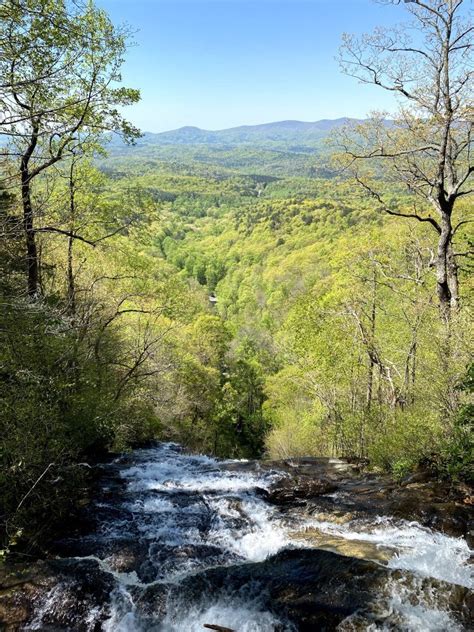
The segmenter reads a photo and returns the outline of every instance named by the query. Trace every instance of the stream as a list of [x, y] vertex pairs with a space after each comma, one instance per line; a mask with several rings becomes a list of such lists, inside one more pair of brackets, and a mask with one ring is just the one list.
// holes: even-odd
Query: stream
[[[390, 630], [453, 631], [470, 629], [473, 577], [469, 546], [464, 538], [445, 534], [412, 520], [391, 517], [379, 512], [359, 511], [345, 491], [324, 489], [309, 502], [275, 502], [271, 490], [292, 478], [288, 471], [247, 461], [224, 461], [189, 454], [178, 445], [168, 443], [130, 453], [103, 467], [99, 493], [88, 510], [92, 522], [88, 532], [58, 542], [58, 554], [29, 590], [30, 614], [19, 630], [110, 632], [203, 632], [207, 629], [258, 632], [313, 630]], [[341, 461], [326, 459], [323, 464], [326, 473], [345, 469]]]

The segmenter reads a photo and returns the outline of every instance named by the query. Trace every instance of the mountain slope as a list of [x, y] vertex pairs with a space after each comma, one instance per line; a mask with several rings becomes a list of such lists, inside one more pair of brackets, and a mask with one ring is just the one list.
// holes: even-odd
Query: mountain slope
[[193, 145], [197, 144], [226, 145], [237, 146], [243, 144], [256, 144], [282, 142], [287, 143], [312, 144], [326, 137], [330, 131], [347, 123], [359, 123], [359, 120], [346, 117], [332, 120], [326, 119], [313, 122], [306, 122], [294, 120], [288, 120], [255, 125], [247, 125], [216, 131], [206, 130], [191, 126], [186, 126], [178, 129], [160, 133], [154, 133], [146, 132], [138, 145]]

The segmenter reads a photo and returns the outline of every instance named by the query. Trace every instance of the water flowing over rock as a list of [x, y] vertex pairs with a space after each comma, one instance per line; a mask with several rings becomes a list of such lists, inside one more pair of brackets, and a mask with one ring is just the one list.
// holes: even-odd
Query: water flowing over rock
[[[189, 454], [174, 444], [162, 444], [124, 456], [103, 467], [96, 499], [86, 510], [84, 533], [55, 543], [56, 558], [26, 567], [10, 566], [0, 596], [0, 618], [6, 631], [25, 630], [95, 632], [195, 632], [215, 629], [221, 632], [283, 632], [325, 630], [382, 630], [447, 631], [467, 630], [472, 612], [472, 568], [469, 564], [471, 552], [465, 538], [431, 529], [428, 515], [416, 522], [402, 511], [403, 488], [382, 484], [372, 477], [361, 477], [354, 466], [333, 459], [312, 459], [276, 464], [218, 460]], [[468, 514], [460, 511], [456, 524], [458, 529], [468, 529]]]

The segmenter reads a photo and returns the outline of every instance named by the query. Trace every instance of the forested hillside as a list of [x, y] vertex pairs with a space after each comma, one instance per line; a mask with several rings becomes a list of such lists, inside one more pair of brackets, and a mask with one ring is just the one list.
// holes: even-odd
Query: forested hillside
[[[421, 459], [433, 459], [442, 468], [442, 450], [448, 450], [445, 420], [454, 414], [463, 398], [460, 387], [469, 360], [468, 283], [463, 282], [465, 310], [455, 316], [452, 357], [448, 367], [442, 353], [444, 330], [439, 318], [432, 265], [434, 243], [427, 228], [389, 217], [348, 179], [340, 178], [243, 176], [214, 163], [209, 173], [190, 161], [170, 171], [138, 159], [131, 173], [120, 173], [121, 160], [111, 158], [101, 166], [113, 177], [116, 191], [132, 186], [147, 192], [159, 209], [156, 226], [150, 231], [150, 253], [174, 267], [178, 278], [196, 283], [211, 299], [208, 322], [216, 328], [214, 335], [227, 334], [220, 379], [226, 427], [240, 429], [226, 441], [219, 429], [219, 440], [213, 440], [210, 420], [202, 418], [202, 435], [193, 431], [201, 449], [216, 450], [218, 454], [259, 454], [261, 438], [267, 452], [276, 457], [309, 454], [340, 454], [365, 458], [384, 468], [407, 471]], [[385, 188], [394, 208], [409, 209], [410, 201], [401, 190], [387, 184]], [[244, 382], [235, 382], [236, 359], [240, 371], [247, 370]], [[467, 234], [459, 229], [460, 249], [467, 248]], [[175, 413], [170, 427], [177, 430]], [[179, 440], [186, 440], [179, 427]]]
[[[139, 132], [118, 113], [140, 97], [117, 82], [128, 36], [90, 3], [3, 3], [1, 75], [7, 78], [0, 97], [6, 113], [0, 130], [5, 141], [2, 159], [0, 274], [0, 409], [2, 445], [2, 538], [6, 546], [25, 539], [34, 545], [82, 484], [87, 460], [155, 439], [176, 440], [192, 449], [225, 457], [278, 458], [306, 455], [335, 455], [351, 458], [401, 477], [422, 463], [439, 476], [469, 478], [472, 461], [472, 353], [470, 256], [472, 250], [470, 168], [452, 184], [447, 215], [439, 189], [440, 223], [432, 217], [428, 198], [418, 202], [422, 166], [429, 175], [438, 163], [432, 147], [417, 162], [407, 145], [412, 130], [440, 145], [440, 118], [423, 117], [395, 128], [383, 118], [318, 126], [284, 125], [210, 133], [188, 128], [157, 143], [146, 137], [134, 147], [122, 146], [139, 138]], [[365, 171], [352, 171], [359, 154], [346, 144], [349, 135], [379, 161]], [[460, 142], [447, 170], [464, 169], [471, 150], [470, 130], [467, 145]], [[409, 154], [413, 161], [384, 171], [383, 158]], [[453, 148], [470, 115], [460, 111], [450, 144]], [[70, 72], [71, 62], [83, 64], [80, 76]], [[120, 143], [106, 140], [107, 132], [120, 136]], [[383, 150], [369, 149], [374, 137]], [[419, 184], [404, 180], [408, 170]]]

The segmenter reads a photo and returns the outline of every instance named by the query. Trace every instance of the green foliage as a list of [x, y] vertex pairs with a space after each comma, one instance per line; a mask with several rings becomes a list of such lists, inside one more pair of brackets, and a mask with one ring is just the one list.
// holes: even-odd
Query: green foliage
[[401, 481], [413, 470], [416, 465], [416, 461], [413, 461], [408, 458], [401, 458], [393, 463], [391, 469], [392, 474], [395, 480]]
[[[2, 499], [2, 520], [7, 542], [21, 530], [31, 545], [41, 536], [38, 525], [42, 528], [66, 508], [68, 496], [64, 497], [65, 489], [82, 477], [81, 467], [73, 465], [79, 460], [104, 451], [119, 440], [125, 445], [154, 436], [154, 429], [145, 423], [151, 412], [150, 406], [130, 398], [117, 401], [116, 394], [121, 375], [110, 369], [105, 373], [92, 352], [98, 331], [91, 328], [86, 335], [71, 327], [71, 321], [64, 316], [60, 304], [17, 301], [2, 304], [0, 315], [1, 344], [0, 349], [0, 431], [2, 438], [0, 454], [1, 462], [0, 492]], [[120, 342], [114, 334], [108, 331], [106, 344], [110, 355], [119, 357]], [[131, 415], [135, 420], [133, 433], [127, 434], [126, 426]]]
[[[336, 455], [364, 459], [401, 479], [419, 463], [429, 463], [445, 476], [469, 478], [472, 461], [472, 366], [462, 388], [458, 388], [471, 359], [470, 298], [468, 280], [461, 273], [462, 305], [446, 326], [437, 312], [432, 264], [433, 240], [425, 225], [401, 223], [385, 214], [350, 183], [327, 170], [321, 146], [322, 130], [307, 130], [304, 140], [294, 132], [260, 130], [251, 139], [243, 129], [222, 140], [196, 141], [196, 130], [183, 130], [184, 137], [156, 143], [145, 137], [137, 150], [111, 144], [111, 157], [98, 156], [96, 136], [71, 151], [71, 126], [54, 131], [63, 120], [43, 121], [53, 135], [54, 172], [48, 164], [31, 180], [32, 217], [43, 225], [33, 231], [39, 251], [41, 296], [24, 297], [25, 264], [20, 191], [0, 191], [0, 224], [6, 238], [0, 245], [0, 379], [2, 538], [7, 544], [19, 540], [40, 541], [41, 530], [68, 510], [63, 499], [74, 498], [73, 489], [84, 483], [82, 462], [106, 451], [121, 450], [156, 439], [176, 440], [195, 450], [236, 458]], [[115, 31], [105, 14], [91, 5], [28, 1], [30, 7], [45, 5], [54, 17], [72, 9], [65, 25], [80, 37], [75, 42], [45, 28], [49, 12], [37, 20], [19, 15], [18, 29], [53, 39], [51, 51], [68, 61], [84, 37], [99, 25], [98, 47], [111, 43], [101, 54], [99, 91], [106, 100], [104, 111], [88, 110], [86, 125], [119, 129], [133, 136], [113, 106], [135, 101], [135, 92], [109, 90], [101, 81], [120, 65], [127, 34]], [[69, 124], [79, 112], [66, 100], [78, 77], [59, 87], [39, 81], [42, 103], [50, 96]], [[399, 212], [410, 212], [412, 201], [395, 183], [379, 182], [388, 203]], [[47, 69], [52, 57], [38, 60], [37, 48], [18, 70]], [[458, 252], [467, 252], [471, 241], [463, 224], [456, 233]], [[30, 167], [42, 166], [44, 143], [39, 142]], [[28, 80], [24, 85], [25, 98], [35, 92]], [[14, 19], [20, 4], [8, 3]]]
[[[178, 169], [181, 186], [168, 173], [164, 163], [137, 169], [141, 161], [135, 151], [128, 177], [144, 185], [153, 178], [159, 189], [173, 194], [173, 200], [160, 203], [160, 228], [157, 234], [161, 252], [167, 261], [217, 297], [217, 312], [230, 327], [236, 348], [250, 331], [262, 378], [262, 418], [268, 453], [274, 456], [308, 453], [370, 458], [373, 464], [391, 471], [402, 460], [413, 465], [439, 451], [457, 408], [455, 386], [469, 357], [469, 306], [455, 317], [456, 335], [448, 358], [443, 358], [446, 334], [439, 322], [434, 296], [435, 282], [430, 267], [432, 238], [423, 226], [402, 224], [385, 216], [347, 182], [300, 177], [241, 176], [238, 180], [209, 153], [209, 161], [216, 162], [206, 174], [190, 154]], [[397, 210], [409, 209], [410, 200], [396, 186], [385, 186], [386, 196]], [[375, 301], [374, 328], [372, 332], [372, 305]], [[107, 164], [121, 163], [119, 158], [112, 157]], [[372, 384], [368, 402], [369, 370]], [[460, 244], [467, 237], [459, 232]], [[234, 390], [249, 389], [241, 384]]]
[[[348, 183], [304, 178], [287, 178], [261, 182], [259, 195], [252, 195], [253, 175], [237, 200], [226, 197], [232, 177], [212, 175], [193, 181], [188, 173], [185, 186], [195, 186], [193, 210], [187, 208], [188, 190], [184, 196], [174, 187], [172, 203], [161, 203], [159, 240], [164, 258], [209, 291], [216, 292], [218, 313], [230, 327], [236, 348], [250, 330], [260, 371], [262, 394], [260, 409], [268, 453], [277, 457], [298, 454], [332, 454], [369, 458], [373, 464], [391, 471], [401, 471], [439, 454], [458, 405], [454, 388], [469, 358], [469, 310], [467, 305], [452, 321], [456, 334], [447, 357], [442, 356], [448, 334], [440, 323], [434, 298], [435, 282], [430, 268], [431, 236], [422, 226], [407, 226], [380, 214], [370, 201], [358, 194]], [[401, 212], [410, 201], [395, 188], [386, 187], [388, 196]], [[239, 384], [234, 390], [248, 392], [249, 385]], [[169, 176], [163, 173], [161, 189], [165, 190]], [[218, 267], [217, 280], [208, 272]], [[213, 449], [211, 439], [205, 440], [206, 449]], [[215, 194], [216, 186], [222, 190], [221, 197]], [[212, 189], [212, 203], [206, 189]]]
[[24, 264], [22, 254], [23, 243], [21, 222], [16, 212], [15, 203], [15, 197], [10, 191], [3, 189], [0, 185], [0, 234], [2, 238], [0, 240], [0, 291], [6, 295], [10, 294], [12, 290], [16, 285], [22, 276]]
[[[127, 139], [134, 139], [139, 133], [120, 113], [118, 108], [138, 102], [139, 91], [120, 86], [120, 70], [127, 43], [127, 33], [113, 25], [105, 11], [95, 6], [93, 2], [76, 2], [68, 0], [26, 0], [19, 2], [4, 0], [0, 8], [0, 40], [1, 44], [0, 71], [5, 80], [0, 91], [0, 101], [8, 114], [2, 122], [3, 132], [12, 135], [12, 140], [27, 147], [31, 143], [35, 166], [57, 162], [70, 146], [78, 146], [77, 132], [93, 134], [96, 130], [120, 132]], [[36, 143], [45, 140], [43, 151], [37, 151]], [[10, 107], [14, 100], [16, 108]]]
[[436, 464], [441, 475], [454, 479], [463, 479], [472, 483], [474, 479], [474, 405], [472, 396], [474, 392], [474, 364], [471, 364], [459, 388], [464, 399], [454, 420], [450, 435], [444, 442], [441, 455]]
[[[24, 345], [14, 325], [32, 331], [26, 366], [12, 356], [5, 364], [9, 374], [37, 376], [27, 389], [7, 432], [19, 442], [9, 445], [7, 466], [10, 512], [50, 462], [73, 462], [98, 449], [120, 449], [155, 438], [179, 441], [193, 449], [226, 457], [329, 455], [361, 457], [401, 478], [420, 462], [434, 462], [440, 472], [463, 477], [471, 459], [471, 431], [459, 384], [469, 358], [469, 304], [453, 318], [451, 335], [438, 319], [430, 261], [432, 242], [422, 226], [401, 227], [396, 220], [387, 220], [346, 182], [287, 177], [269, 180], [232, 174], [202, 173], [199, 165], [188, 164], [186, 173], [149, 165], [144, 172], [133, 163], [118, 179], [100, 163], [100, 172], [84, 163], [78, 172], [74, 222], [81, 235], [91, 242], [111, 233], [114, 237], [99, 241], [95, 247], [76, 240], [72, 251], [77, 310], [71, 315], [67, 302], [67, 240], [60, 234], [43, 234], [43, 285], [47, 288], [42, 325], [32, 329], [17, 319], [5, 326], [14, 340], [12, 349]], [[54, 224], [65, 229], [72, 225], [67, 202], [67, 180], [60, 180], [48, 200], [48, 211]], [[29, 427], [56, 438], [44, 452], [29, 438]], [[22, 271], [15, 268], [15, 239], [7, 246], [12, 258], [8, 268], [10, 294]], [[39, 500], [52, 490], [50, 472], [37, 488]], [[16, 204], [10, 199], [3, 218], [16, 217]], [[20, 383], [15, 382], [5, 401], [12, 402]], [[17, 463], [31, 463], [24, 479]], [[407, 202], [395, 189], [392, 194], [401, 207]], [[57, 334], [43, 344], [46, 329]], [[43, 199], [41, 185], [36, 188], [38, 203]]]

